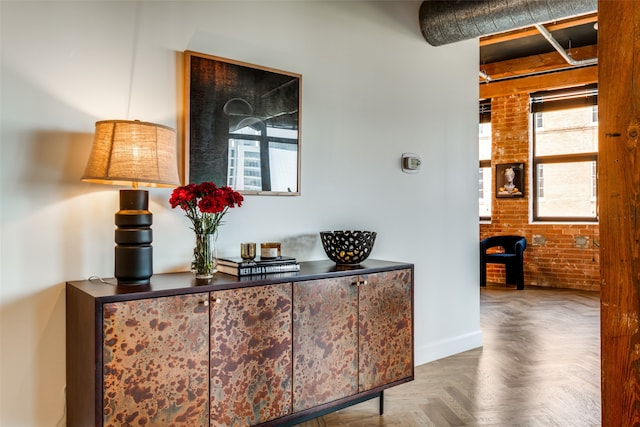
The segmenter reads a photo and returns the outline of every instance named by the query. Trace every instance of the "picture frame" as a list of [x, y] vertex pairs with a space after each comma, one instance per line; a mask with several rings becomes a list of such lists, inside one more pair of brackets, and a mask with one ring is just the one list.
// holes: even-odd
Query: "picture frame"
[[525, 196], [524, 163], [508, 163], [504, 164], [498, 164], [495, 168], [495, 198], [521, 198]]
[[301, 96], [302, 78], [300, 74], [191, 51], [184, 51], [185, 99], [183, 165], [183, 183], [213, 182], [219, 186], [228, 186], [243, 194], [276, 195], [300, 195], [301, 167]]

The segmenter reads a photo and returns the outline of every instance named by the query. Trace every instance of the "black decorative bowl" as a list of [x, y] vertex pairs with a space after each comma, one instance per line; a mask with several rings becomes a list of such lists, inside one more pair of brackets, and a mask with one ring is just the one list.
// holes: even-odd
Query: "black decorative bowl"
[[320, 235], [324, 250], [328, 257], [337, 264], [342, 265], [357, 265], [364, 261], [369, 256], [375, 241], [377, 233], [370, 231], [347, 230], [345, 231], [328, 231], [320, 232]]

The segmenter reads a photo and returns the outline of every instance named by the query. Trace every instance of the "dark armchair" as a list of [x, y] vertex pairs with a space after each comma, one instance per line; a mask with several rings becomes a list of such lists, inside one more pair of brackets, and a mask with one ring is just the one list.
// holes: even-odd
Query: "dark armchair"
[[[526, 239], [521, 236], [493, 236], [480, 240], [480, 286], [486, 286], [486, 264], [493, 263], [504, 264], [506, 272], [506, 284], [516, 284], [518, 290], [524, 289], [523, 253], [526, 248]], [[487, 253], [487, 250], [494, 247], [502, 247], [505, 252], [493, 253]]]

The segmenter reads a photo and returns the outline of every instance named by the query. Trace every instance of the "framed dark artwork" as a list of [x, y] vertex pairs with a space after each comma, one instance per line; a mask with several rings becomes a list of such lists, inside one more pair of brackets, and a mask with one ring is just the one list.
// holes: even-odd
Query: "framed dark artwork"
[[497, 198], [520, 198], [524, 197], [525, 190], [524, 173], [524, 163], [512, 163], [510, 164], [502, 164], [496, 165], [496, 172], [495, 176], [496, 188], [495, 194]]
[[301, 75], [185, 50], [185, 131], [184, 158], [184, 183], [214, 182], [218, 186], [227, 185], [244, 194], [285, 195], [300, 195], [300, 135]]

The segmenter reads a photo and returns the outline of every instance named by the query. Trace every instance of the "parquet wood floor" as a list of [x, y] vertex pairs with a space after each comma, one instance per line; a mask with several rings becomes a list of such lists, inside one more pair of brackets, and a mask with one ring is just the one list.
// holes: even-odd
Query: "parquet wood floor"
[[500, 284], [481, 289], [481, 326], [485, 346], [417, 367], [415, 381], [385, 390], [385, 414], [379, 417], [377, 398], [299, 425], [299, 427], [360, 427], [383, 426], [406, 427], [431, 426], [536, 427], [592, 427], [601, 425], [600, 388], [600, 317], [599, 296], [596, 292], [528, 287], [521, 291]]

